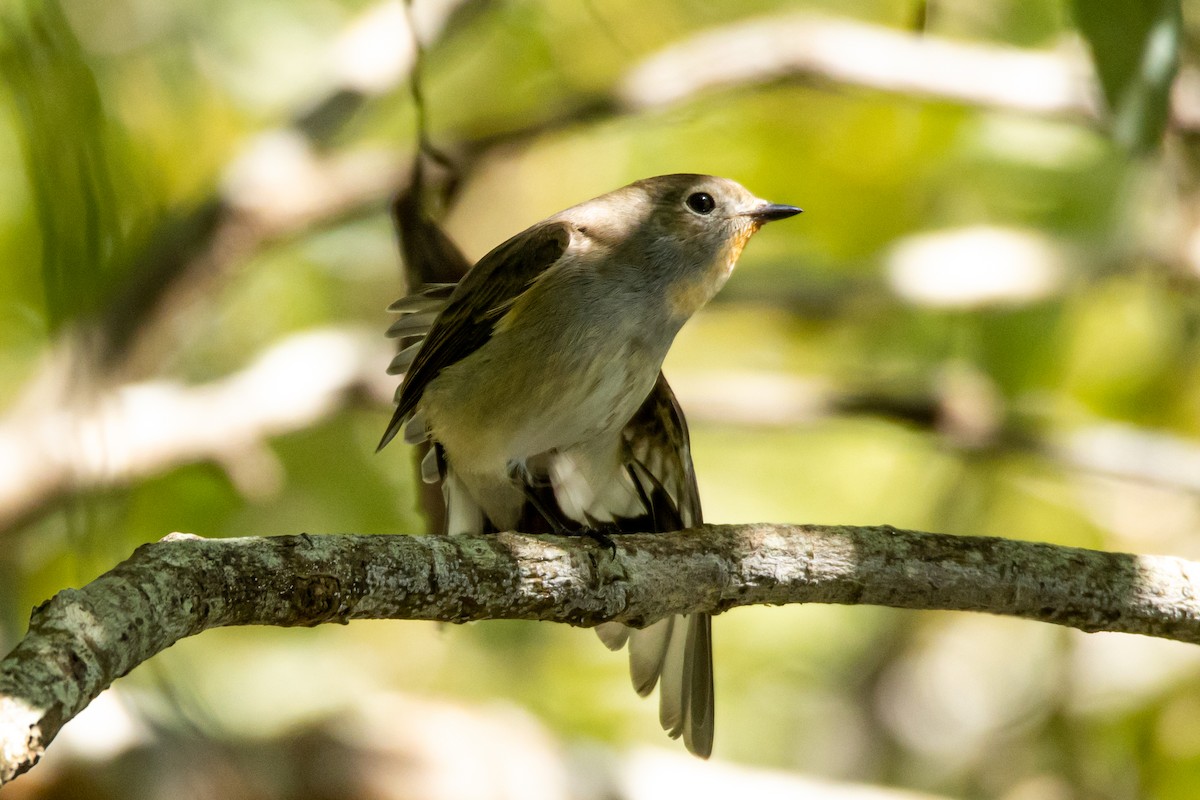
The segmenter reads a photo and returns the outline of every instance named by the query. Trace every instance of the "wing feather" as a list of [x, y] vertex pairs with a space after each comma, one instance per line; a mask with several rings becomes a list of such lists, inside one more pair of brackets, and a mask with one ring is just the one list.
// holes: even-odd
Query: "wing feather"
[[537, 225], [509, 239], [484, 256], [463, 278], [450, 296], [445, 308], [438, 316], [408, 369], [398, 394], [397, 407], [379, 445], [383, 447], [393, 438], [416, 407], [425, 389], [441, 370], [470, 355], [489, 340], [502, 309], [528, 288], [537, 277], [559, 261], [570, 243], [571, 227], [568, 223], [557, 221]]
[[681, 408], [665, 377], [660, 373], [650, 394], [623, 430], [623, 436], [631, 458], [638, 468], [639, 475], [649, 481], [647, 492], [654, 508], [648, 510], [652, 516], [656, 531], [670, 531], [701, 525], [702, 515], [698, 488], [691, 456], [689, 431]]

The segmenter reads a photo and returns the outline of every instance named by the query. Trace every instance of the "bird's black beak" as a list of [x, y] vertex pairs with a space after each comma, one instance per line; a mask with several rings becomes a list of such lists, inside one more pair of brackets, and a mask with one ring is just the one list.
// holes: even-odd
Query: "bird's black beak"
[[745, 215], [750, 217], [760, 224], [772, 221], [785, 219], [801, 213], [802, 209], [794, 206], [781, 204], [767, 203], [745, 213]]

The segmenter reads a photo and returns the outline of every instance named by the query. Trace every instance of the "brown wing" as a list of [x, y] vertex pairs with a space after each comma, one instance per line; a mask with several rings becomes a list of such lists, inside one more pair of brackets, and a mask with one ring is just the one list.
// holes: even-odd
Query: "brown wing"
[[535, 278], [560, 260], [570, 241], [570, 226], [562, 221], [536, 225], [506, 241], [484, 256], [465, 276], [451, 295], [446, 307], [437, 318], [406, 373], [399, 392], [397, 408], [379, 444], [380, 449], [393, 438], [416, 407], [424, 390], [440, 371], [473, 353], [491, 338], [495, 324], [510, 301], [525, 291]]
[[623, 430], [623, 434], [639, 483], [646, 487], [655, 531], [663, 532], [693, 527], [702, 523], [701, 505], [690, 450], [689, 433], [684, 415], [665, 377], [660, 373], [654, 388]]

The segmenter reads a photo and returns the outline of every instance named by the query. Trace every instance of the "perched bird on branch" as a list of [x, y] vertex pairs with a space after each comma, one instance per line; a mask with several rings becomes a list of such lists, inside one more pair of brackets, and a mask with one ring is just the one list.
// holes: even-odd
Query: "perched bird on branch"
[[[395, 357], [389, 371], [404, 374], [394, 415], [380, 443], [381, 449], [403, 429], [406, 442], [431, 442], [421, 472], [427, 482], [441, 482], [446, 504], [446, 533], [526, 532], [585, 533], [601, 540], [621, 532], [667, 532], [695, 526], [702, 521], [685, 419], [660, 369], [677, 331], [725, 284], [746, 242], [764, 223], [796, 215], [801, 209], [760, 200], [734, 181], [705, 175], [677, 174], [645, 179], [560, 212], [502, 243], [482, 258], [457, 285], [431, 285], [391, 306], [401, 317], [388, 331], [397, 336], [425, 336]], [[636, 691], [647, 696], [660, 681], [660, 721], [672, 738], [682, 735], [689, 751], [707, 758], [714, 739], [710, 615], [695, 614], [664, 619], [638, 631], [613, 622], [596, 630], [612, 650], [629, 644], [631, 673]]]

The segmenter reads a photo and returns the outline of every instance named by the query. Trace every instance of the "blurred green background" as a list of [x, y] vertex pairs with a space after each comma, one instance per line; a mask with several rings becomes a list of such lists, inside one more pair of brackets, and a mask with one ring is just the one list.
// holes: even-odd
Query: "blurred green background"
[[[446, 228], [471, 258], [547, 214], [639, 178], [676, 171], [719, 173], [806, 214], [756, 236], [723, 294], [681, 333], [665, 367], [689, 418], [707, 520], [877, 524], [1200, 558], [1200, 88], [1197, 3], [982, 0], [835, 2], [656, 0], [415, 0], [429, 136], [458, 166], [444, 209]], [[388, 199], [405, 185], [418, 134], [408, 74], [413, 50], [403, 5], [356, 0], [10, 1], [0, 15], [0, 645], [6, 652], [23, 632], [29, 609], [61, 588], [84, 584], [141, 545], [178, 530], [209, 536], [422, 532], [411, 458], [402, 445], [372, 453], [390, 411], [386, 304], [404, 291]], [[717, 735], [714, 764], [689, 760], [659, 732], [654, 707], [630, 691], [624, 662], [583, 630], [508, 621], [449, 628], [395, 621], [306, 630], [220, 629], [182, 642], [135, 671], [65, 729], [40, 766], [5, 790], [15, 797], [533, 798], [751, 795], [837, 797], [1068, 799], [1200, 797], [1200, 650], [1186, 645], [980, 616], [809, 606], [736, 610], [715, 620]]]

